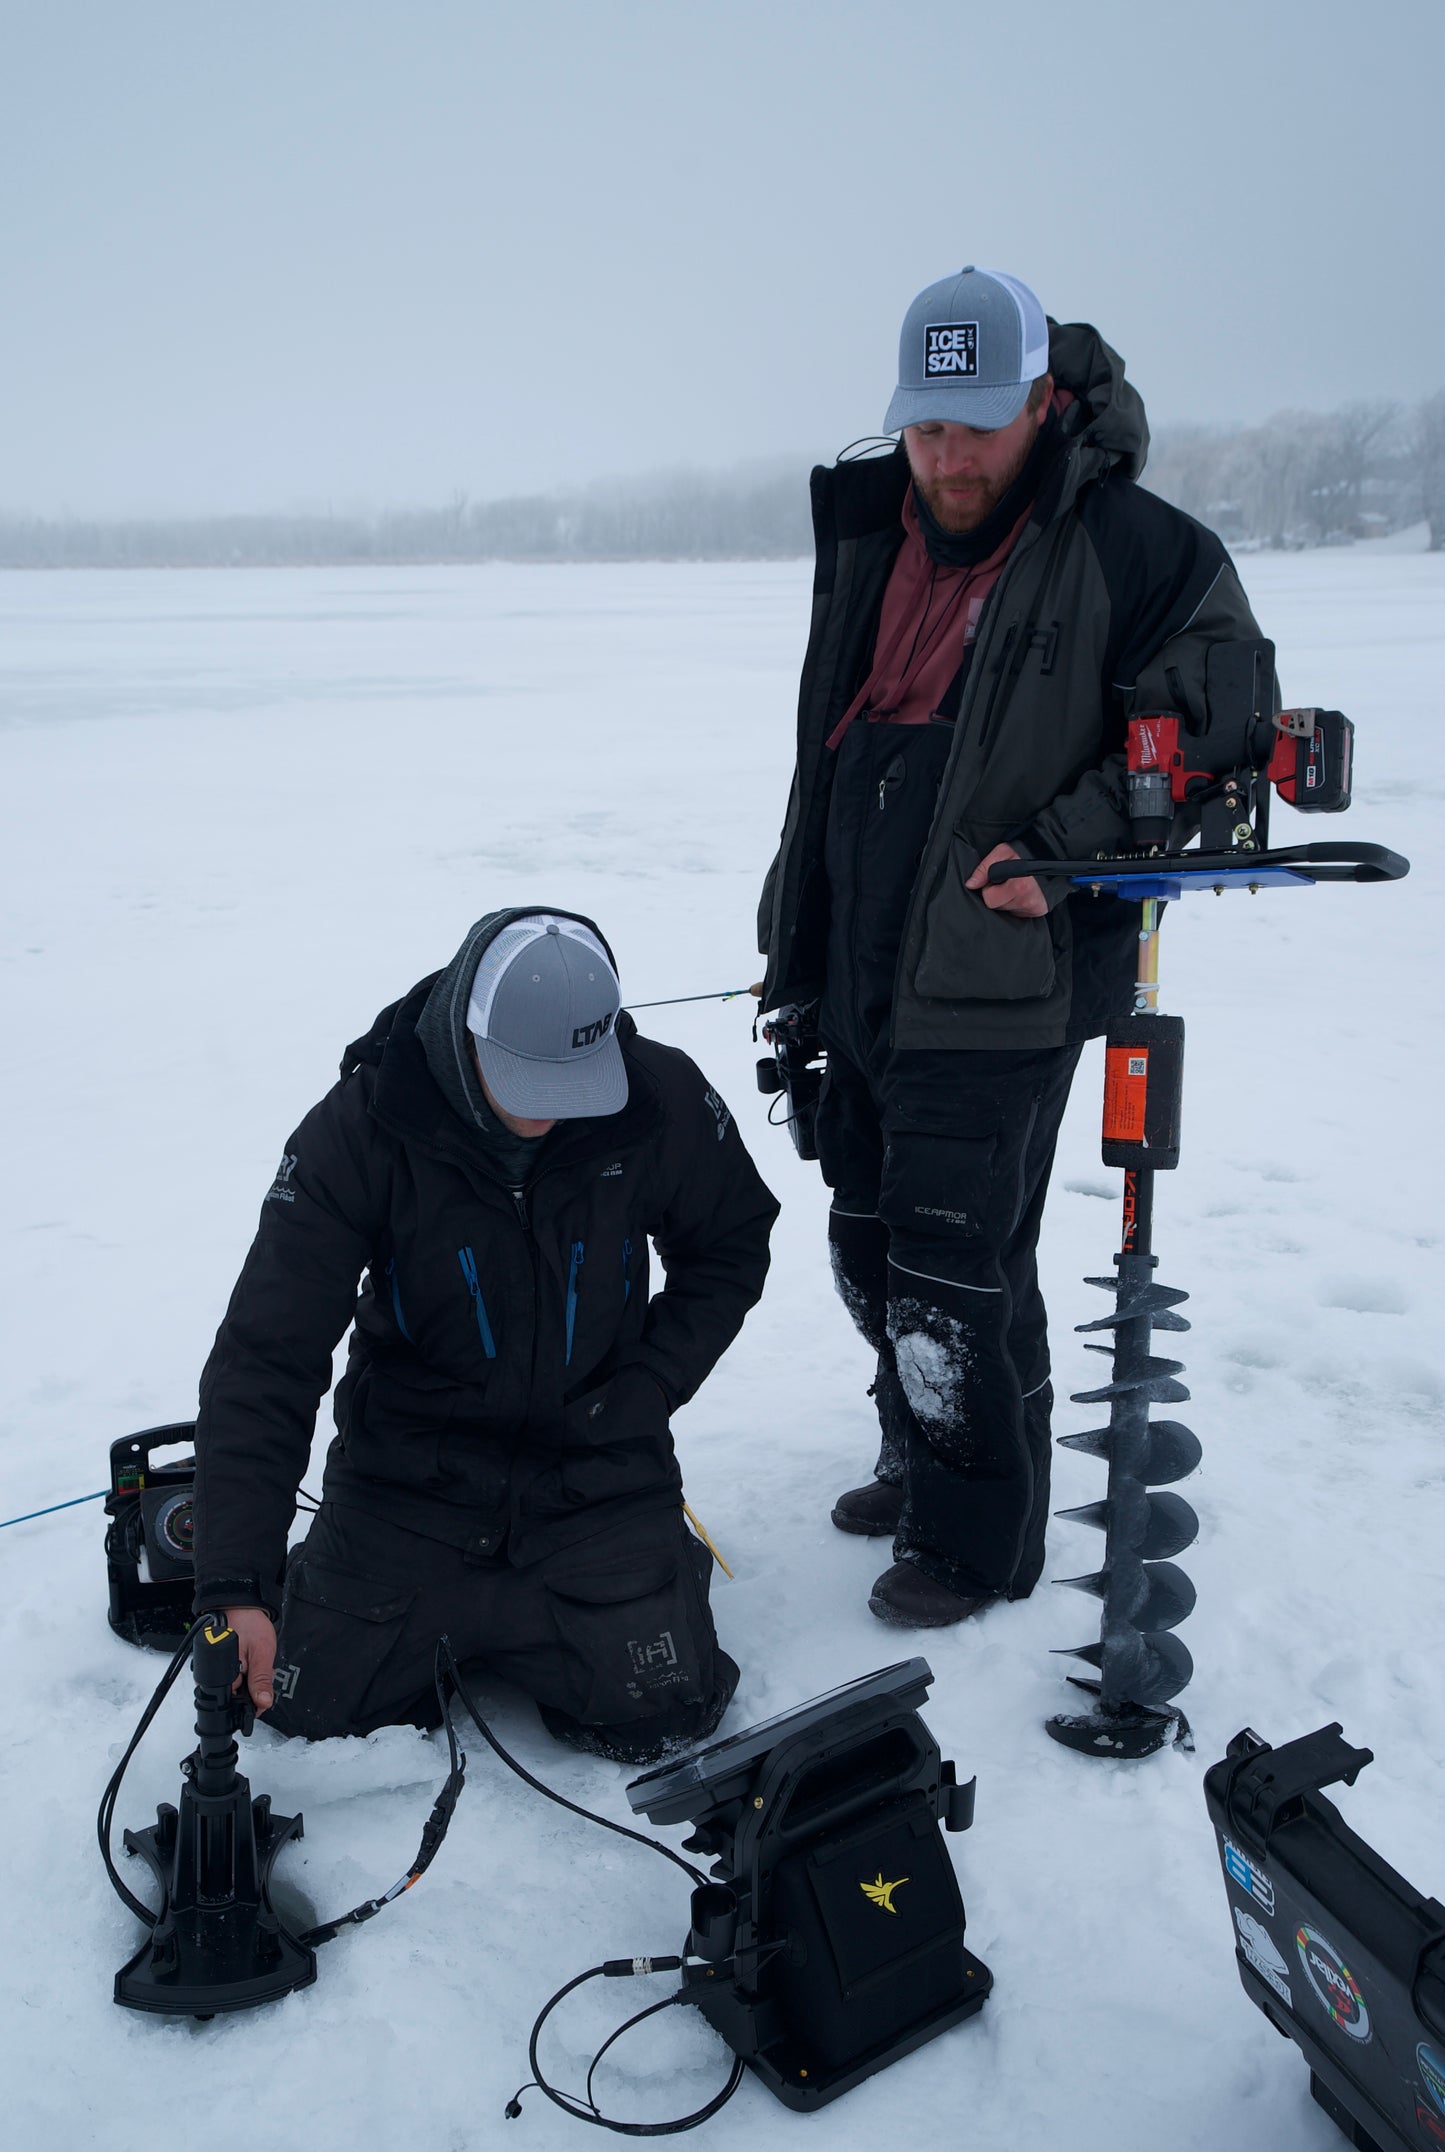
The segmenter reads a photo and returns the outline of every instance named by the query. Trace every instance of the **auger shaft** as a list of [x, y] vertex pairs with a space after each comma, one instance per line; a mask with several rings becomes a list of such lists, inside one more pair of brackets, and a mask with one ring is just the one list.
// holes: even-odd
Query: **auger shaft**
[[1193, 1542], [1199, 1528], [1192, 1508], [1178, 1496], [1148, 1491], [1185, 1476], [1200, 1460], [1197, 1438], [1178, 1422], [1150, 1420], [1151, 1405], [1187, 1399], [1180, 1362], [1153, 1355], [1152, 1331], [1189, 1328], [1176, 1310], [1187, 1294], [1155, 1283], [1152, 1241], [1154, 1173], [1177, 1165], [1183, 1024], [1158, 1012], [1158, 904], [1150, 898], [1142, 903], [1134, 1018], [1111, 1028], [1107, 1042], [1103, 1157], [1125, 1169], [1121, 1239], [1113, 1277], [1087, 1281], [1114, 1293], [1114, 1312], [1079, 1329], [1112, 1332], [1113, 1342], [1088, 1347], [1112, 1355], [1111, 1381], [1074, 1397], [1074, 1402], [1108, 1404], [1108, 1426], [1061, 1438], [1062, 1444], [1106, 1460], [1109, 1476], [1104, 1500], [1058, 1514], [1105, 1531], [1104, 1564], [1092, 1575], [1062, 1580], [1103, 1600], [1100, 1641], [1071, 1651], [1098, 1669], [1098, 1679], [1077, 1681], [1098, 1701], [1087, 1714], [1058, 1714], [1045, 1723], [1053, 1737], [1085, 1754], [1141, 1756], [1187, 1734], [1187, 1722], [1171, 1701], [1193, 1674], [1190, 1653], [1171, 1631], [1194, 1607], [1194, 1586], [1168, 1558]]

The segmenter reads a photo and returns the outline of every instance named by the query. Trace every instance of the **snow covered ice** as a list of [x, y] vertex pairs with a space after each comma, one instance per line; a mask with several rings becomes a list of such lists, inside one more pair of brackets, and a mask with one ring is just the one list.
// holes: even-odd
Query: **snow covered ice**
[[[920, 1649], [937, 1675], [926, 1718], [979, 1793], [974, 1831], [953, 1841], [975, 1949], [996, 1974], [986, 2010], [812, 2119], [785, 2114], [751, 2078], [706, 2133], [718, 2150], [816, 2140], [1118, 2152], [1335, 2148], [1344, 2141], [1309, 2099], [1306, 2067], [1242, 1995], [1200, 1774], [1245, 1723], [1277, 1744], [1335, 1718], [1378, 1759], [1340, 1803], [1349, 1821], [1423, 1890], [1445, 1892], [1439, 1813], [1445, 1773], [1440, 1118], [1445, 558], [1364, 547], [1242, 563], [1290, 701], [1341, 706], [1358, 722], [1356, 804], [1346, 824], [1275, 819], [1280, 841], [1348, 832], [1411, 856], [1403, 884], [1185, 900], [1164, 925], [1162, 1004], [1188, 1019], [1183, 1165], [1157, 1187], [1159, 1276], [1189, 1289], [1192, 1331], [1178, 1343], [1205, 1461], [1182, 1490], [1200, 1513], [1189, 1711], [1198, 1752], [1096, 1767], [1050, 1744], [1040, 1722], [1073, 1696], [1051, 1651], [1096, 1635], [1095, 1603], [1061, 1590], [918, 1639], [880, 1628], [865, 1603], [888, 1548], [836, 1533], [827, 1509], [874, 1458], [869, 1359], [831, 1289], [821, 1180], [764, 1121], [745, 1001], [660, 1009], [640, 1021], [693, 1054], [730, 1102], [783, 1206], [768, 1294], [714, 1377], [676, 1422], [689, 1499], [737, 1574], [714, 1589], [719, 1631], [744, 1668], [732, 1729]], [[342, 1046], [495, 904], [552, 902], [595, 915], [615, 945], [630, 1000], [744, 987], [754, 978], [753, 905], [784, 809], [809, 572], [801, 564], [0, 576], [5, 932], [3, 947], [6, 1351], [0, 1367], [0, 1517], [101, 1487], [112, 1438], [193, 1412], [196, 1381], [287, 1132], [332, 1080]], [[7, 1713], [0, 1768], [8, 1943], [0, 1976], [7, 2142], [21, 2150], [129, 2152], [204, 2142], [216, 2152], [560, 2145], [583, 2135], [536, 2094], [504, 2125], [535, 2011], [565, 1978], [604, 1957], [679, 1948], [686, 1890], [664, 1863], [544, 1804], [470, 1741], [469, 1783], [444, 1851], [417, 1891], [322, 1951], [317, 1985], [263, 2011], [205, 2025], [116, 2010], [111, 1978], [139, 1940], [96, 1857], [95, 1802], [162, 1667], [108, 1631], [98, 1502], [0, 1536]], [[307, 1832], [279, 1869], [324, 1917], [391, 1883], [410, 1857], [446, 1763], [441, 1740], [399, 1730], [307, 1749], [258, 1731], [243, 1767]], [[1098, 1163], [1102, 1052], [1093, 1047], [1074, 1087], [1042, 1242], [1062, 1434], [1090, 1423], [1066, 1396], [1099, 1380], [1072, 1327], [1101, 1309], [1082, 1276], [1110, 1267], [1120, 1177]], [[695, 2107], [726, 2076], [727, 2056], [701, 2021], [677, 2011], [624, 2042], [598, 2076], [607, 2112], [657, 2118]], [[560, 1790], [627, 1821], [623, 1769], [552, 1746], [522, 1699], [489, 1690], [501, 1736]], [[131, 1767], [117, 1823], [140, 1827], [175, 1793], [192, 1726], [182, 1686]], [[547, 2049], [553, 2078], [577, 2084], [602, 2034], [648, 1997], [601, 1983], [563, 2010]], [[1096, 1567], [1098, 1535], [1055, 1522], [1048, 1575]], [[1103, 1494], [1098, 1463], [1057, 1453], [1056, 1507]]]

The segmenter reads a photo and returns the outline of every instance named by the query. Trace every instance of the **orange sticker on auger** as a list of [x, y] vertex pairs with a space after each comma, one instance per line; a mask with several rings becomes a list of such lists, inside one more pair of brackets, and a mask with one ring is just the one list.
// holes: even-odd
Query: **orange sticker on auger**
[[1107, 1046], [1104, 1095], [1103, 1138], [1105, 1142], [1142, 1143], [1145, 1137], [1149, 1050], [1141, 1045]]

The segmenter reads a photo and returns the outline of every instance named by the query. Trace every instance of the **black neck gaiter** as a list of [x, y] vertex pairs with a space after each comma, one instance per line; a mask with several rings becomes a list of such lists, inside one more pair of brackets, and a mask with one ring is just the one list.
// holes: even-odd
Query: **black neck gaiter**
[[1063, 441], [1058, 416], [1051, 410], [1020, 473], [983, 522], [970, 532], [956, 533], [945, 530], [933, 514], [916, 483], [912, 490], [921, 533], [929, 556], [936, 565], [955, 568], [974, 567], [994, 554], [1039, 492]]

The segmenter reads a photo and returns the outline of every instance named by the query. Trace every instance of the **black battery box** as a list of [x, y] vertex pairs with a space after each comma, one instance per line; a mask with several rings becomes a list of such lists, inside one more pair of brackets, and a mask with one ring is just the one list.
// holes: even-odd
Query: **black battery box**
[[1205, 1774], [1206, 1801], [1218, 1838], [1239, 1973], [1245, 1991], [1282, 2034], [1296, 2042], [1310, 2067], [1312, 2094], [1359, 2152], [1411, 2152], [1445, 2145], [1445, 1906], [1414, 1889], [1349, 1828], [1320, 1789], [1339, 1781], [1351, 1784], [1372, 1753], [1348, 1747], [1338, 1723], [1275, 1749], [1247, 1728], [1230, 1741], [1226, 1757]]

